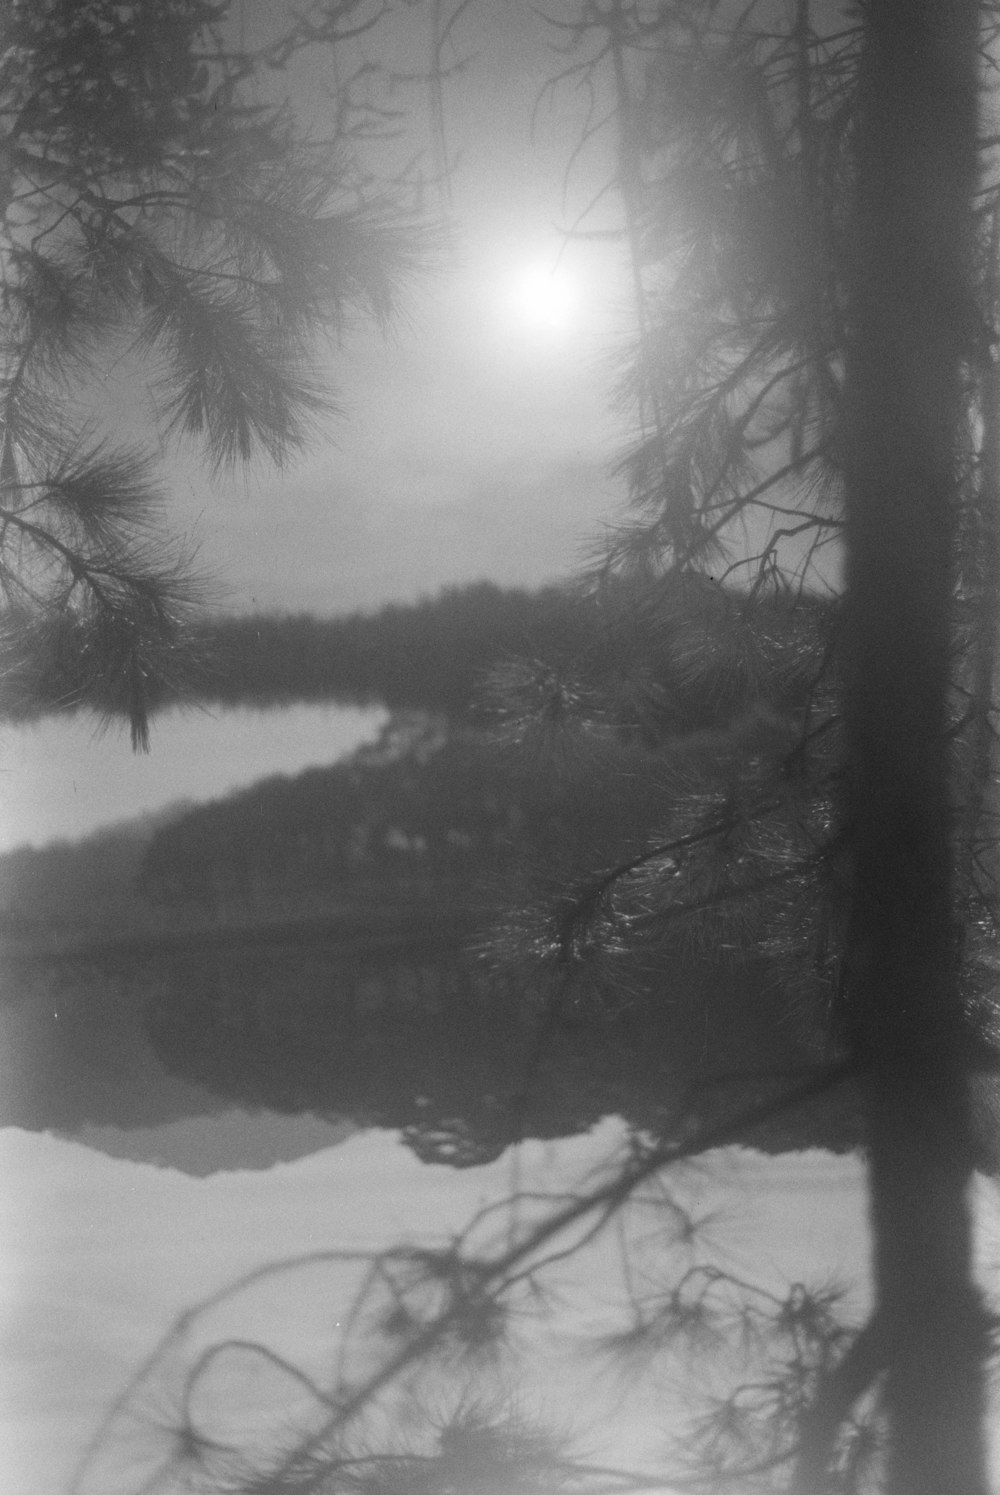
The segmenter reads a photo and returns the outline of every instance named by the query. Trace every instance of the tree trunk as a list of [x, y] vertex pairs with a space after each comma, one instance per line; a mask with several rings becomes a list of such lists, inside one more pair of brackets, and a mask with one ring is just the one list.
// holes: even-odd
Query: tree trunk
[[890, 1434], [888, 1488], [895, 1495], [983, 1495], [987, 1488], [983, 1442], [985, 1328], [971, 1276], [971, 1233], [968, 1202], [972, 1149], [951, 873], [952, 846], [945, 738], [945, 719], [952, 617], [952, 553], [961, 368], [974, 328], [970, 289], [971, 201], [975, 175], [977, 5], [971, 0], [869, 0], [858, 141], [858, 190], [846, 393], [848, 598], [845, 648], [851, 771], [845, 812], [855, 874], [849, 949], [851, 1042], [867, 1084], [876, 1306], [886, 1339], [885, 1397]]

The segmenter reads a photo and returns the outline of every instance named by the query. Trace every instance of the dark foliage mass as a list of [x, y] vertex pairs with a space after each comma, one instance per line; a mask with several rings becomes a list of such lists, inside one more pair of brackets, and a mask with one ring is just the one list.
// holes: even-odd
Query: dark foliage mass
[[346, 762], [295, 776], [270, 778], [223, 800], [192, 809], [158, 831], [147, 849], [139, 880], [140, 890], [152, 901], [177, 907], [186, 903], [217, 911], [241, 907], [250, 914], [286, 899], [295, 904], [311, 891], [330, 907], [352, 890], [361, 898], [431, 896], [436, 882], [484, 867], [506, 831], [511, 807], [492, 794], [481, 743], [469, 736], [447, 739], [431, 720], [421, 719], [391, 726], [373, 748], [362, 749]]
[[[331, 618], [270, 614], [206, 620], [191, 628], [174, 679], [149, 684], [150, 708], [184, 700], [225, 707], [276, 707], [301, 702], [377, 703], [394, 710], [423, 710], [460, 718], [483, 709], [484, 685], [500, 706], [509, 693], [539, 697], [548, 685], [553, 707], [562, 696], [567, 706], [598, 700], [624, 724], [659, 735], [665, 722], [671, 732], [713, 726], [753, 700], [784, 697], [803, 683], [809, 666], [794, 661], [808, 634], [830, 628], [831, 607], [818, 601], [800, 603], [797, 617], [788, 599], [757, 601], [698, 577], [672, 578], [650, 594], [609, 582], [597, 593], [553, 586], [534, 592], [483, 582], [451, 589], [413, 604], [391, 604], [378, 611]], [[0, 697], [0, 713], [11, 721], [74, 708], [83, 703], [73, 686], [76, 640], [68, 618], [8, 664]], [[752, 621], [741, 662], [726, 643], [736, 644], [744, 617]], [[775, 658], [751, 657], [755, 636]]]
[[[829, 717], [826, 645], [836, 620], [829, 605], [756, 601], [747, 621], [748, 599], [703, 579], [659, 583], [654, 597], [609, 590], [595, 599], [498, 593], [490, 587], [444, 597], [439, 604], [325, 625], [294, 619], [276, 629], [279, 640], [311, 634], [317, 648], [303, 651], [297, 680], [329, 671], [368, 679], [381, 664], [387, 692], [415, 695], [425, 711], [391, 721], [381, 741], [343, 764], [261, 784], [183, 815], [157, 832], [146, 857], [142, 887], [161, 902], [253, 906], [276, 896], [394, 887], [430, 897], [448, 880], [468, 894], [477, 882], [523, 896], [527, 877], [544, 911], [560, 888], [568, 954], [593, 927], [616, 917], [610, 903], [628, 886], [637, 898], [651, 897], [661, 873], [685, 851], [688, 893], [703, 842], [702, 898], [725, 873], [710, 856], [722, 821], [730, 821], [730, 845], [745, 844], [741, 871], [746, 888], [788, 856], [788, 883], [820, 870], [804, 843], [798, 861], [785, 844], [795, 831], [788, 818], [808, 800], [821, 827], [836, 771], [836, 722]], [[538, 653], [490, 657], [486, 623], [505, 613], [510, 638], [512, 616], [541, 618], [533, 639]], [[478, 711], [428, 714], [428, 698], [460, 703], [478, 678]], [[631, 878], [613, 877], [587, 899], [587, 871], [633, 863]], [[771, 822], [755, 840], [741, 824], [743, 806], [771, 807]], [[458, 661], [450, 642], [465, 634], [469, 643]], [[816, 743], [802, 740], [802, 725], [814, 719]], [[735, 925], [720, 947], [737, 949]], [[786, 788], [768, 785], [781, 768]], [[235, 635], [249, 642], [249, 626], [240, 624]], [[584, 899], [573, 916], [574, 885]]]
[[[143, 1018], [154, 1048], [168, 1070], [244, 1107], [347, 1116], [361, 1124], [396, 1128], [423, 1160], [465, 1166], [489, 1161], [520, 1137], [573, 1137], [613, 1113], [663, 1140], [771, 1094], [809, 1053], [763, 970], [689, 958], [661, 962], [656, 972], [636, 971], [631, 1003], [623, 1012], [580, 1011], [571, 998], [559, 1002], [546, 987], [501, 980], [485, 961], [456, 949], [406, 947], [352, 958], [334, 949], [273, 949], [179, 957], [162, 966]], [[799, 1146], [849, 1147], [859, 1140], [857, 1096], [846, 1092], [827, 1104], [781, 1115], [767, 1127], [748, 1128], [742, 1141], [776, 1150]]]
[[[355, 901], [449, 900], [494, 910], [494, 956], [532, 980], [543, 970], [607, 1001], [631, 951], [650, 963], [666, 951], [693, 950], [729, 960], [766, 959], [790, 1009], [826, 1023], [829, 1042], [840, 1040], [847, 882], [844, 844], [835, 827], [844, 764], [837, 661], [840, 609], [831, 602], [780, 591], [740, 592], [702, 576], [673, 573], [641, 583], [608, 581], [583, 594], [503, 592], [485, 584], [416, 606], [326, 623], [305, 619], [221, 625], [235, 656], [233, 695], [248, 678], [262, 691], [365, 690], [423, 708], [392, 721], [381, 742], [344, 764], [270, 781], [183, 815], [157, 831], [145, 859], [141, 886], [162, 907], [256, 917]], [[992, 922], [973, 863], [958, 889], [968, 927], [962, 985], [974, 1032], [992, 1031]], [[956, 686], [953, 708], [956, 738], [966, 723], [964, 696]]]
[[43, 929], [53, 930], [66, 923], [99, 924], [102, 915], [121, 918], [124, 905], [136, 903], [135, 884], [146, 848], [156, 826], [152, 820], [102, 831], [77, 843], [61, 842], [42, 848], [20, 847], [0, 857], [0, 926], [8, 937]]
[[219, 620], [207, 625], [201, 634], [206, 661], [198, 691], [202, 699], [222, 705], [282, 706], [296, 701], [332, 700], [379, 703], [393, 709], [416, 709], [458, 716], [469, 713], [484, 673], [504, 659], [534, 653], [546, 658], [570, 658], [593, 649], [596, 621], [580, 601], [553, 586], [534, 593], [483, 582], [449, 590], [413, 604], [391, 604], [374, 613], [326, 619], [307, 616], [265, 616]]
[[483, 907], [505, 902], [505, 890], [527, 863], [542, 866], [556, 856], [571, 861], [609, 846], [632, 845], [644, 838], [650, 804], [628, 773], [629, 750], [618, 749], [618, 770], [598, 803], [589, 803], [590, 774], [566, 772], [549, 779], [530, 758], [507, 750], [480, 729], [448, 727], [438, 718], [419, 716], [392, 720], [379, 741], [339, 764], [266, 780], [221, 801], [191, 809], [157, 831], [146, 850], [138, 887], [149, 899], [169, 905], [257, 912], [310, 895], [331, 907], [346, 896], [367, 903], [416, 901], [431, 905], [454, 900]]
[[[535, 593], [482, 583], [447, 591], [414, 604], [392, 604], [374, 613], [330, 618], [272, 614], [203, 620], [189, 631], [185, 659], [173, 681], [164, 680], [151, 695], [151, 704], [163, 706], [179, 699], [220, 706], [277, 707], [299, 702], [379, 703], [394, 709], [420, 709], [458, 715], [469, 713], [481, 676], [503, 659], [535, 652], [548, 659], [570, 658], [593, 651], [596, 620], [590, 610], [556, 587]], [[73, 708], [80, 701], [72, 686], [75, 654], [71, 623], [67, 622], [7, 673], [0, 709], [13, 719]]]

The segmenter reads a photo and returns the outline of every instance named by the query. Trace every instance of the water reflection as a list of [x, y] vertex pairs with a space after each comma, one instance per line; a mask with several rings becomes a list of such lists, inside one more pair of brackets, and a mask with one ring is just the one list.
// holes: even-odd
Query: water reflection
[[[259, 931], [252, 942], [236, 931], [81, 955], [53, 954], [7, 961], [0, 1015], [0, 1124], [59, 1131], [115, 1156], [165, 1164], [199, 1175], [223, 1168], [260, 1168], [335, 1144], [357, 1126], [395, 1128], [422, 1160], [466, 1166], [496, 1158], [513, 1139], [571, 1137], [614, 1113], [655, 1136], [764, 1095], [772, 1074], [804, 1060], [794, 1034], [778, 1015], [768, 1021], [767, 991], [748, 975], [704, 963], [678, 963], [613, 1019], [552, 1004], [550, 995], [492, 975], [469, 948], [460, 927], [428, 916], [393, 935], [344, 941], [318, 927], [309, 941], [291, 931]], [[842, 1113], [780, 1117], [768, 1133], [746, 1139], [771, 1147], [852, 1144], [855, 1122], [846, 1102]]]
[[173, 1168], [198, 1178], [225, 1171], [266, 1169], [335, 1146], [356, 1130], [350, 1120], [334, 1121], [309, 1114], [290, 1116], [266, 1110], [249, 1111], [241, 1108], [228, 1108], [205, 1115], [185, 1117], [155, 1126], [126, 1128], [88, 1123], [76, 1130], [74, 1139], [109, 1156]]
[[151, 1045], [147, 1030], [148, 962], [51, 963], [7, 967], [3, 976], [4, 998], [0, 1005], [0, 1125], [59, 1132], [111, 1156], [169, 1166], [199, 1177], [225, 1169], [263, 1169], [340, 1142], [354, 1127], [343, 1118], [280, 1114], [267, 1108], [241, 1109], [211, 1087], [168, 1071]]
[[[314, 1476], [327, 1461], [334, 1471], [321, 1487], [335, 1492], [493, 1489], [550, 1492], [564, 1487], [551, 1468], [539, 1483], [455, 1479], [438, 1487], [423, 1462], [442, 1432], [469, 1411], [549, 1429], [588, 1464], [661, 1467], [665, 1443], [683, 1428], [691, 1379], [677, 1380], [686, 1355], [684, 1343], [655, 1345], [658, 1367], [644, 1361], [641, 1377], [621, 1379], [605, 1351], [615, 1335], [631, 1328], [636, 1283], [653, 1296], [704, 1251], [727, 1274], [787, 1295], [789, 1282], [829, 1280], [831, 1270], [856, 1272], [863, 1260], [864, 1219], [860, 1160], [715, 1155], [708, 1166], [676, 1174], [620, 1216], [621, 1230], [570, 1231], [534, 1252], [530, 1278], [511, 1257], [544, 1214], [599, 1186], [629, 1157], [630, 1135], [620, 1122], [606, 1122], [590, 1134], [551, 1145], [530, 1143], [492, 1164], [468, 1170], [423, 1166], [385, 1132], [361, 1133], [319, 1159], [247, 1178], [237, 1193], [231, 1176], [172, 1191], [167, 1208], [144, 1181], [142, 1203], [171, 1241], [191, 1237], [191, 1249], [154, 1258], [182, 1314], [151, 1316], [137, 1284], [148, 1259], [124, 1263], [119, 1273], [153, 1332], [102, 1409], [109, 1414], [77, 1488], [86, 1495], [135, 1495], [139, 1489], [181, 1493], [195, 1489], [300, 1490], [311, 1486], [275, 1472], [299, 1447]], [[422, 1323], [444, 1330], [432, 1353], [407, 1358]], [[331, 1427], [331, 1414], [361, 1395], [349, 1427]], [[359, 1457], [369, 1478], [362, 1484], [334, 1478], [338, 1466], [357, 1470]], [[708, 1229], [694, 1244], [679, 1237], [683, 1217]], [[504, 1310], [482, 1321], [477, 1285]], [[517, 1185], [524, 1202], [514, 1215], [503, 1203]], [[462, 1314], [445, 1321], [453, 1292], [460, 1293]], [[455, 1274], [461, 1261], [476, 1265], [479, 1275]], [[386, 1456], [382, 1469], [366, 1458], [370, 1449]], [[723, 1309], [719, 1326], [739, 1322]], [[863, 1286], [850, 1310], [864, 1309]]]

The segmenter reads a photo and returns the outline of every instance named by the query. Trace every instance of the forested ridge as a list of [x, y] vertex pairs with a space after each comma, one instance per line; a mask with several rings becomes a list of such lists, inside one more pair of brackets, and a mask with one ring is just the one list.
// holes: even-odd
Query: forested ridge
[[[594, 646], [594, 613], [565, 591], [554, 586], [535, 591], [500, 587], [486, 581], [454, 588], [410, 604], [390, 604], [377, 611], [330, 617], [282, 613], [205, 617], [190, 625], [183, 667], [150, 687], [153, 710], [183, 700], [224, 707], [276, 707], [298, 702], [382, 703], [391, 708], [420, 708], [458, 714], [468, 712], [480, 675], [505, 657], [534, 651], [547, 657], [573, 655]], [[5, 674], [0, 699], [0, 717], [16, 721], [75, 709], [87, 701], [85, 661], [75, 619], [66, 617], [17, 655], [14, 638], [7, 641]]]
[[713, 795], [738, 782], [748, 753], [775, 761], [796, 741], [795, 723], [815, 707], [826, 638], [837, 620], [833, 605], [810, 598], [754, 599], [703, 577], [657, 582], [654, 597], [635, 589], [516, 591], [483, 583], [416, 604], [329, 620], [306, 617], [219, 619], [205, 627], [204, 698], [222, 706], [328, 699], [380, 702], [394, 711], [380, 739], [346, 761], [264, 780], [214, 802], [178, 807], [158, 821], [114, 829], [79, 843], [11, 853], [0, 860], [0, 899], [9, 933], [17, 939], [126, 926], [151, 931], [196, 917], [198, 922], [322, 917], [345, 904], [396, 905], [447, 900], [494, 912], [587, 866], [612, 864], [647, 849], [671, 814], [680, 787], [700, 783]]
[[201, 700], [220, 706], [277, 706], [299, 701], [333, 701], [382, 704], [391, 709], [420, 709], [458, 715], [469, 712], [483, 674], [506, 657], [530, 652], [567, 657], [593, 646], [594, 619], [586, 608], [564, 591], [553, 586], [536, 591], [506, 589], [485, 581], [451, 589], [410, 604], [390, 604], [378, 610], [325, 619], [306, 614], [275, 614], [212, 620], [198, 636], [202, 662], [194, 687]]
[[[770, 606], [755, 600], [753, 630], [742, 621], [747, 597], [703, 579], [657, 585], [660, 629], [646, 629], [642, 596], [619, 589], [600, 597], [506, 594], [488, 586], [445, 597], [420, 609], [388, 608], [374, 620], [348, 619], [343, 630], [359, 644], [339, 654], [320, 624], [292, 619], [275, 633], [282, 642], [313, 629], [315, 675], [364, 662], [366, 639], [380, 646], [368, 657], [386, 668], [383, 704], [397, 705], [389, 671], [409, 656], [413, 664], [399, 676], [399, 689], [417, 709], [395, 714], [378, 742], [339, 764], [266, 780], [183, 814], [159, 829], [146, 852], [140, 887], [160, 905], [254, 909], [280, 898], [329, 897], [346, 887], [361, 895], [432, 898], [456, 880], [465, 898], [509, 903], [508, 878], [521, 894], [526, 879], [553, 882], [583, 866], [608, 865], [648, 851], [659, 826], [669, 824], [679, 794], [700, 783], [710, 797], [736, 788], [751, 762], [793, 756], [797, 725], [817, 704], [816, 669], [824, 670], [822, 641], [835, 617], [827, 605], [775, 597]], [[522, 630], [520, 655], [494, 648], [484, 620], [532, 608], [552, 625], [547, 632]], [[482, 624], [464, 660], [450, 646], [451, 632], [472, 611]], [[580, 711], [592, 717], [581, 733]]]
[[[459, 717], [483, 713], [496, 677], [524, 679], [525, 660], [548, 670], [553, 681], [567, 677], [583, 681], [591, 692], [614, 695], [624, 710], [629, 695], [633, 714], [667, 709], [673, 727], [692, 728], [713, 724], [751, 690], [780, 691], [785, 680], [747, 679], [723, 636], [704, 658], [706, 638], [719, 626], [732, 635], [749, 611], [747, 595], [700, 577], [674, 578], [652, 596], [610, 581], [599, 593], [554, 585], [534, 591], [501, 587], [485, 581], [448, 589], [417, 602], [327, 618], [306, 614], [264, 614], [206, 618], [191, 630], [186, 668], [153, 691], [154, 710], [182, 701], [221, 707], [278, 707], [300, 702], [378, 703], [392, 710], [424, 710]], [[67, 619], [6, 669], [0, 693], [0, 719], [18, 721], [77, 709], [86, 700], [76, 678], [79, 664], [73, 621]], [[777, 628], [787, 648], [793, 636], [805, 640], [822, 618], [832, 618], [831, 605], [816, 598], [799, 600], [796, 621], [790, 599], [753, 609], [755, 633]]]

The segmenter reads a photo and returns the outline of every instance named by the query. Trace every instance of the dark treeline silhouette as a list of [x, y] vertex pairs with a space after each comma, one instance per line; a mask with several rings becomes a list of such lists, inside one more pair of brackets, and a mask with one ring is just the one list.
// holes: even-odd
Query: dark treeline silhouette
[[39, 848], [25, 845], [0, 856], [0, 929], [8, 956], [14, 943], [85, 932], [96, 935], [103, 930], [119, 930], [150, 922], [150, 911], [140, 898], [136, 886], [146, 850], [158, 828], [172, 817], [183, 813], [186, 805], [180, 803], [158, 816], [146, 816], [102, 829], [76, 842], [58, 841]]
[[[631, 645], [635, 619], [590, 603], [606, 632], [603, 646], [567, 662], [512, 657], [495, 668], [492, 685], [505, 714], [491, 720], [487, 688], [477, 716], [455, 719], [442, 713], [402, 712], [391, 718], [378, 741], [339, 763], [266, 780], [173, 817], [156, 830], [145, 851], [137, 887], [151, 905], [233, 917], [319, 912], [342, 902], [458, 901], [508, 911], [532, 888], [536, 894], [594, 865], [611, 867], [649, 849], [657, 825], [669, 824], [678, 796], [700, 783], [714, 795], [736, 781], [744, 761], [780, 759], [788, 750], [788, 719], [816, 687], [803, 663], [802, 638], [830, 615], [819, 607], [773, 608], [767, 642], [771, 658], [787, 650], [787, 668], [763, 676], [751, 650], [728, 648], [724, 629], [710, 653], [702, 647], [701, 629], [739, 610], [740, 600], [705, 582], [692, 608], [689, 599], [643, 651]], [[573, 737], [568, 752], [550, 751], [583, 700], [601, 690], [601, 717]]]
[[205, 662], [197, 689], [202, 700], [222, 706], [277, 706], [303, 701], [336, 701], [383, 704], [391, 709], [421, 709], [459, 715], [469, 712], [481, 676], [507, 656], [534, 653], [558, 658], [592, 648], [595, 621], [589, 609], [555, 586], [535, 592], [480, 583], [454, 588], [412, 604], [390, 604], [374, 612], [325, 619], [306, 615], [270, 615], [214, 620], [201, 633]]
[[[220, 801], [183, 808], [71, 844], [21, 849], [0, 859], [0, 917], [8, 934], [31, 942], [56, 931], [72, 939], [110, 926], [149, 929], [185, 910], [203, 918], [324, 915], [346, 900], [373, 904], [470, 896], [500, 906], [540, 880], [547, 886], [641, 851], [691, 778], [728, 783], [735, 761], [785, 743], [780, 722], [815, 697], [816, 656], [836, 618], [835, 608], [808, 599], [755, 601], [756, 631], [748, 643], [744, 596], [701, 577], [658, 583], [655, 597], [613, 586], [593, 593], [504, 591], [485, 583], [418, 604], [340, 620], [307, 618], [230, 619], [206, 625], [202, 673], [206, 700], [225, 705], [316, 699], [374, 700], [399, 707], [379, 741], [343, 763], [259, 782]], [[582, 713], [588, 725], [569, 752], [549, 749]], [[658, 627], [647, 627], [650, 608], [659, 611]], [[18, 693], [8, 686], [2, 697], [8, 708]]]
[[[179, 699], [224, 707], [276, 707], [298, 702], [382, 703], [393, 709], [420, 708], [458, 714], [468, 711], [478, 677], [508, 655], [528, 652], [556, 658], [589, 649], [593, 643], [593, 612], [555, 586], [535, 592], [480, 583], [454, 588], [413, 604], [391, 604], [375, 612], [328, 618], [307, 615], [275, 614], [206, 618], [191, 626], [185, 668], [173, 681], [156, 687], [152, 705], [161, 707]], [[67, 616], [13, 660], [6, 672], [0, 710], [7, 719], [27, 719], [82, 704], [80, 641], [73, 617]]]
[[197, 907], [221, 915], [303, 910], [311, 894], [326, 908], [350, 895], [368, 902], [433, 897], [447, 879], [480, 872], [509, 833], [514, 807], [509, 794], [498, 793], [497, 773], [490, 773], [488, 749], [479, 736], [470, 732], [447, 733], [434, 717], [393, 720], [376, 745], [362, 749], [344, 762], [260, 781], [224, 799], [193, 808], [158, 831], [147, 847], [137, 884], [148, 901], [161, 907]]
[[[649, 709], [651, 691], [659, 708], [667, 702], [673, 725], [692, 728], [711, 724], [731, 708], [737, 678], [702, 680], [692, 657], [690, 630], [704, 614], [741, 607], [740, 593], [699, 577], [672, 579], [655, 627], [650, 629], [649, 602], [637, 608], [628, 589], [612, 582], [598, 594], [553, 586], [531, 591], [482, 582], [444, 590], [435, 597], [341, 617], [269, 614], [211, 618], [196, 624], [188, 641], [188, 665], [172, 684], [151, 688], [154, 708], [182, 700], [220, 707], [278, 707], [300, 702], [378, 703], [394, 710], [419, 709], [460, 717], [475, 711], [485, 679], [516, 669], [516, 661], [539, 661], [557, 674], [574, 673], [607, 698], [610, 690], [635, 714]], [[78, 679], [81, 662], [73, 618], [67, 617], [19, 655], [8, 658], [0, 700], [0, 719], [21, 720], [74, 709], [85, 700]], [[778, 598], [767, 611], [790, 617], [790, 608]], [[821, 604], [806, 605], [810, 623]]]
[[311, 897], [320, 909], [350, 899], [373, 905], [416, 901], [437, 905], [455, 901], [505, 904], [509, 880], [529, 862], [571, 859], [644, 833], [650, 807], [644, 784], [637, 794], [635, 777], [618, 771], [597, 803], [588, 802], [589, 776], [583, 782], [570, 766], [555, 779], [540, 771], [532, 756], [510, 751], [487, 731], [422, 714], [392, 718], [378, 741], [337, 764], [260, 781], [219, 801], [195, 807], [159, 827], [147, 845], [138, 879], [139, 890], [153, 905], [247, 915], [305, 910]]

